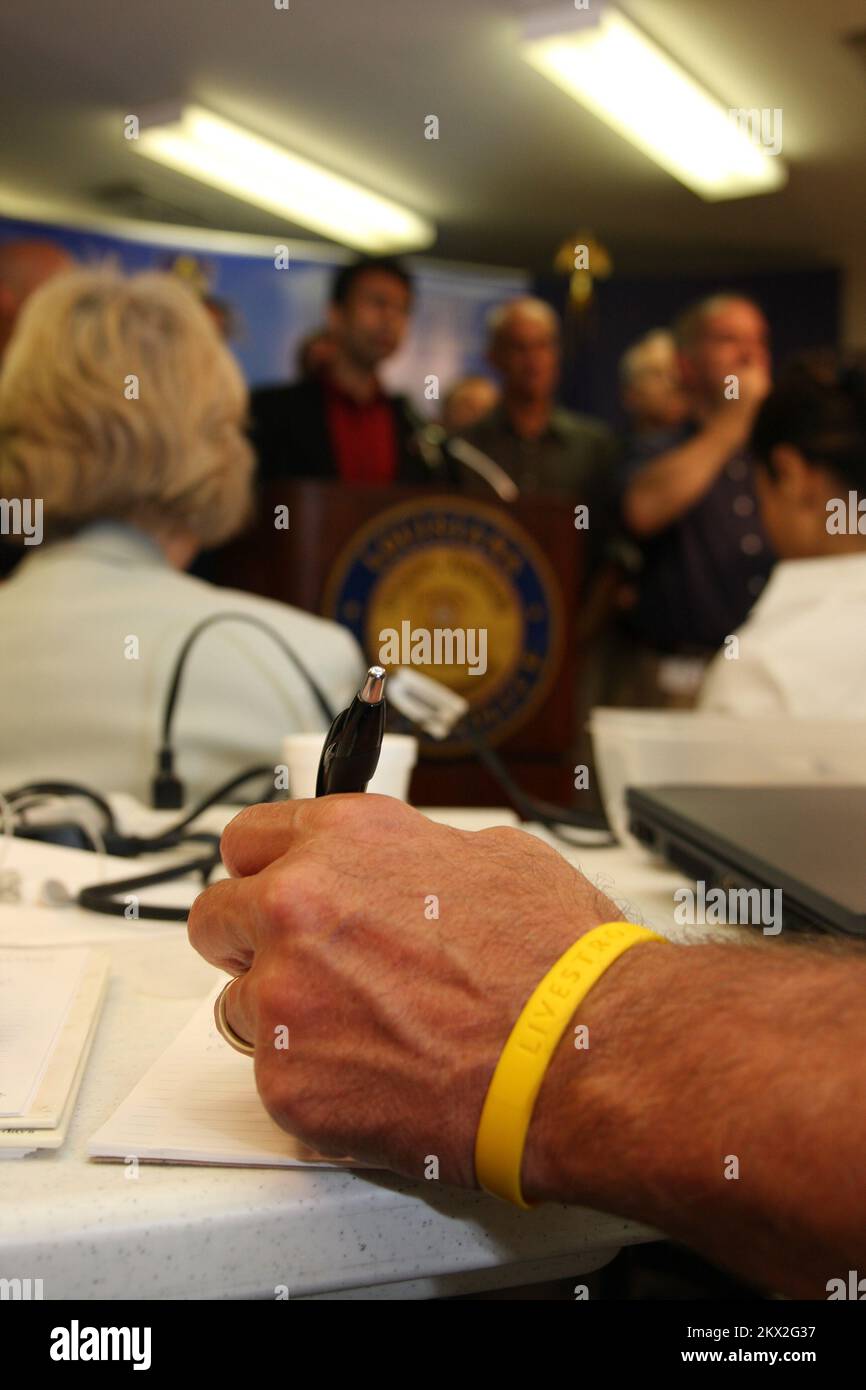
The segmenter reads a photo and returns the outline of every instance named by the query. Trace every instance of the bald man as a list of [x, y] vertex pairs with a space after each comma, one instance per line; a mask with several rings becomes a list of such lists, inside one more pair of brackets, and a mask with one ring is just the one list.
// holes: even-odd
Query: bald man
[[590, 504], [590, 536], [593, 530], [592, 503], [606, 494], [613, 475], [616, 450], [613, 433], [600, 421], [565, 410], [555, 402], [561, 368], [561, 343], [559, 318], [549, 304], [531, 297], [519, 297], [496, 309], [489, 322], [488, 359], [502, 382], [502, 399], [487, 417], [462, 436], [497, 462], [511, 477], [523, 494], [555, 493]]
[[47, 240], [36, 239], [24, 240], [0, 242], [0, 359], [4, 354], [19, 312], [27, 298], [48, 279], [58, 273], [72, 268], [75, 260], [60, 246]]

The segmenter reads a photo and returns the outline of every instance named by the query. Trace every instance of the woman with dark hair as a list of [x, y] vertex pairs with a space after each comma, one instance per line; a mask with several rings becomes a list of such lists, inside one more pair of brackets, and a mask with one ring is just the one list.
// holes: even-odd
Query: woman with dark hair
[[802, 716], [854, 718], [866, 716], [866, 374], [862, 367], [840, 367], [825, 358], [801, 362], [790, 368], [764, 403], [755, 422], [751, 443], [760, 463], [756, 483], [764, 524], [780, 561], [746, 622], [711, 665], [701, 693], [701, 710], [757, 716], [778, 713]]

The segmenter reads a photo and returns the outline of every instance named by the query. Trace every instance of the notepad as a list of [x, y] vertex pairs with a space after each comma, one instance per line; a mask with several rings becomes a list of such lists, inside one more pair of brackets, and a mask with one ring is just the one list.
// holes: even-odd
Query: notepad
[[282, 1130], [265, 1110], [256, 1090], [252, 1059], [233, 1050], [218, 1034], [213, 1020], [213, 1005], [218, 988], [199, 1008], [181, 1033], [146, 1073], [105, 1124], [90, 1139], [87, 1152], [91, 1158], [153, 1162], [205, 1164], [222, 1166], [333, 1167], [364, 1167], [350, 1159], [319, 1154]]
[[85, 948], [8, 948], [0, 949], [0, 1158], [20, 1157], [36, 1149], [57, 1148], [64, 1142], [98, 1021], [108, 976], [109, 962], [106, 953]]

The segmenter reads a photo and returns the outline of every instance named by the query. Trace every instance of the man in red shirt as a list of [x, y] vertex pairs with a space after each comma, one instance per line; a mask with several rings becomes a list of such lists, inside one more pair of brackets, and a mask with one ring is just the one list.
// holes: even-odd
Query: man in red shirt
[[412, 299], [412, 280], [399, 262], [386, 258], [369, 258], [342, 268], [335, 277], [327, 319], [332, 345], [332, 361], [313, 378], [288, 386], [259, 388], [252, 396], [253, 438], [258, 454], [262, 479], [299, 478], [337, 479], [353, 484], [417, 483], [431, 480], [431, 470], [423, 455], [423, 423], [404, 398], [385, 394], [376, 371], [402, 344], [408, 325]]

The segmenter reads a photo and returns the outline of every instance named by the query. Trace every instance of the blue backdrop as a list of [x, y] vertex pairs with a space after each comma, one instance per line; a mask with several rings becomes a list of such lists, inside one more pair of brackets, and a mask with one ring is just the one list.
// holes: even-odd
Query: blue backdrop
[[[119, 234], [70, 226], [0, 217], [0, 241], [38, 236], [61, 244], [82, 264], [112, 263], [126, 270], [165, 269], [185, 270], [213, 296], [227, 303], [236, 327], [231, 342], [251, 386], [295, 377], [295, 356], [300, 339], [323, 322], [330, 282], [338, 259], [312, 259], [291, 251], [289, 269], [275, 268], [273, 247], [263, 243], [262, 252], [215, 250], [179, 231], [175, 241], [168, 227], [157, 242], [135, 232]], [[418, 286], [410, 336], [398, 355], [388, 363], [384, 376], [390, 387], [407, 392], [425, 413], [437, 414], [436, 403], [424, 399], [425, 377], [437, 375], [443, 393], [454, 378], [484, 369], [485, 321], [493, 306], [526, 290], [529, 277], [513, 271], [429, 264], [417, 260], [410, 263]]]

